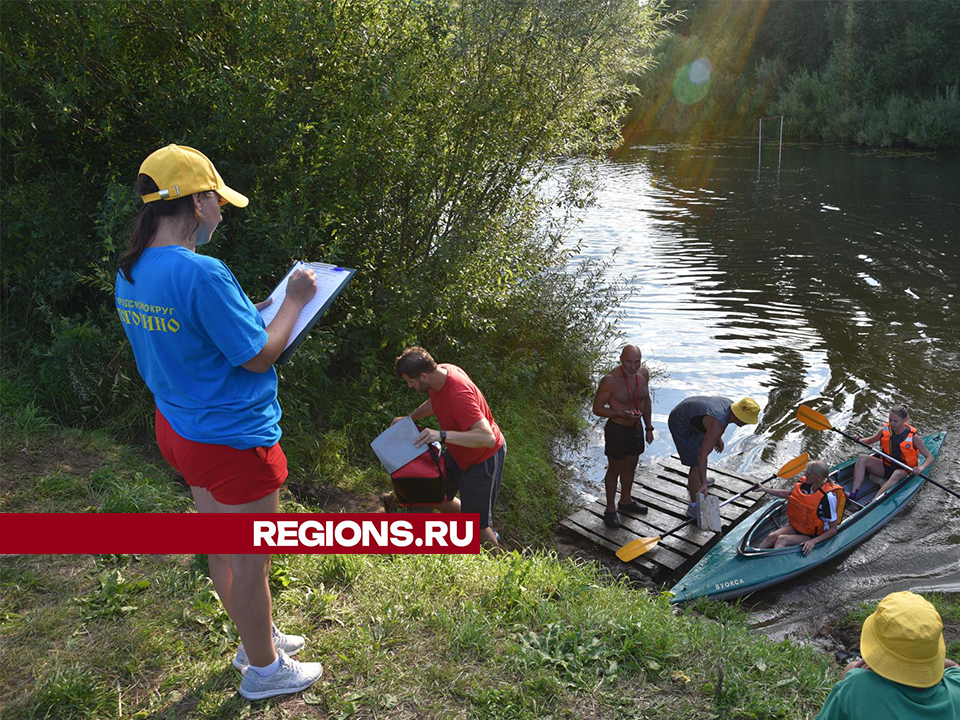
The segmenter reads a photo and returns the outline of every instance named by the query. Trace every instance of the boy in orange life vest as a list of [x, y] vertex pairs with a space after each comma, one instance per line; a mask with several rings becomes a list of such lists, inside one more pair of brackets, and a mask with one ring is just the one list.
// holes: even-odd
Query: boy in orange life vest
[[[918, 433], [917, 429], [909, 424], [909, 411], [905, 405], [898, 405], [891, 409], [885, 427], [869, 438], [861, 438], [861, 442], [869, 444], [881, 442], [881, 448], [884, 453], [900, 460], [912, 468], [910, 472], [884, 458], [863, 454], [859, 455], [854, 470], [854, 480], [849, 499], [856, 500], [866, 471], [877, 477], [882, 477], [885, 481], [875, 496], [874, 500], [908, 475], [922, 473], [934, 460]], [[924, 458], [924, 464], [918, 466], [921, 453]]]
[[760, 487], [764, 492], [788, 500], [787, 509], [789, 524], [770, 533], [760, 544], [760, 548], [779, 548], [801, 544], [804, 555], [808, 555], [817, 544], [831, 538], [836, 534], [846, 500], [843, 489], [838, 485], [828, 482], [829, 468], [821, 460], [808, 463], [804, 477], [804, 483], [797, 482], [791, 490]]

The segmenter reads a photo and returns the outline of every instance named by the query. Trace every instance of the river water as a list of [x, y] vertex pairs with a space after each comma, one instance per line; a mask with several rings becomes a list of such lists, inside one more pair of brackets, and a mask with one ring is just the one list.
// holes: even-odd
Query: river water
[[[584, 210], [573, 239], [581, 243], [581, 256], [613, 262], [608, 273], [621, 276], [634, 293], [624, 305], [619, 327], [627, 341], [638, 344], [649, 367], [666, 374], [653, 382], [653, 418], [658, 437], [642, 458], [644, 465], [675, 451], [666, 427], [669, 410], [688, 394], [751, 396], [764, 408], [759, 426], [727, 429], [725, 453], [711, 456], [712, 463], [758, 477], [767, 477], [788, 460], [805, 451], [832, 464], [856, 454], [858, 447], [836, 433], [812, 431], [795, 420], [796, 407], [803, 402], [827, 415], [834, 426], [860, 436], [873, 434], [884, 423], [890, 406], [904, 402], [921, 432], [948, 430], [948, 441], [932, 472], [935, 480], [960, 491], [960, 154], [879, 153], [835, 146], [785, 145], [779, 173], [776, 147], [764, 148], [759, 171], [757, 145], [746, 141], [705, 145], [662, 144], [634, 147], [607, 161], [588, 166], [599, 182], [595, 205]], [[755, 622], [775, 635], [808, 634], [826, 607], [847, 608], [899, 588], [960, 590], [960, 502], [929, 484], [895, 520], [847, 557], [793, 582], [751, 598]], [[583, 482], [575, 489], [583, 495], [600, 496], [605, 465], [601, 424], [594, 422], [588, 432], [588, 446], [567, 459]]]

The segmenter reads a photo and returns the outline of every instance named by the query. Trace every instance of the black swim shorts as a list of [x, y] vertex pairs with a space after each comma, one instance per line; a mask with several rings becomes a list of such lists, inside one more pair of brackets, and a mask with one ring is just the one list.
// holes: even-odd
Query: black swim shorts
[[889, 464], [885, 462], [884, 465], [884, 472], [883, 479], [888, 480], [896, 470], [901, 469], [899, 465]]
[[605, 449], [605, 455], [614, 460], [619, 460], [629, 456], [637, 457], [644, 452], [645, 446], [643, 431], [642, 427], [639, 423], [635, 426], [624, 426], [609, 419], [604, 427]]

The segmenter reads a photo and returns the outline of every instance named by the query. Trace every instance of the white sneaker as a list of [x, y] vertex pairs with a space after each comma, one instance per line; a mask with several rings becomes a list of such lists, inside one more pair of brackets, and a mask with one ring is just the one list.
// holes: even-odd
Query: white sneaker
[[[279, 653], [281, 650], [289, 656], [297, 654], [305, 646], [305, 640], [302, 636], [294, 635], [287, 635], [281, 632], [273, 624], [272, 629], [272, 637], [275, 650]], [[242, 642], [241, 642], [232, 663], [234, 667], [244, 674], [249, 666], [249, 661]]]
[[686, 513], [687, 517], [696, 519], [697, 515], [697, 502], [691, 502], [688, 506]]
[[321, 677], [323, 670], [322, 665], [317, 662], [306, 662], [302, 663], [292, 659], [282, 650], [277, 650], [280, 666], [274, 674], [268, 677], [262, 677], [255, 671], [247, 671], [244, 675], [239, 690], [240, 694], [246, 699], [255, 700], [267, 698], [279, 695], [295, 693], [305, 690]]

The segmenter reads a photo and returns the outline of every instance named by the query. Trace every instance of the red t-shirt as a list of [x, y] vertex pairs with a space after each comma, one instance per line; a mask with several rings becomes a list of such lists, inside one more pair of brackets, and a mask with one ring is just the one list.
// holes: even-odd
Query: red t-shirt
[[491, 427], [496, 440], [494, 447], [471, 448], [447, 443], [450, 452], [459, 467], [465, 471], [471, 466], [485, 461], [497, 453], [504, 441], [502, 434], [494, 419], [483, 395], [466, 373], [460, 368], [451, 364], [440, 364], [439, 367], [447, 371], [447, 377], [442, 388], [437, 392], [430, 390], [430, 397], [433, 411], [438, 420], [440, 428], [445, 431], [465, 431], [485, 417]]

